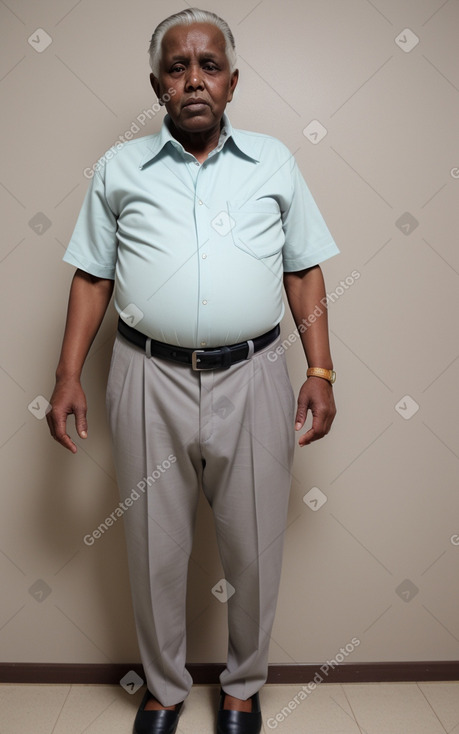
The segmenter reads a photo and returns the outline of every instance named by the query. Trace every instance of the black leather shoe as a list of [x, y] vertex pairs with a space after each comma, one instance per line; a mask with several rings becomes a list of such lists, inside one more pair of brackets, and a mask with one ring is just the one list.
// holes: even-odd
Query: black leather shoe
[[174, 734], [176, 731], [179, 717], [183, 702], [176, 705], [175, 710], [145, 710], [145, 705], [152, 695], [147, 688], [137, 713], [134, 724], [133, 734]]
[[251, 697], [252, 705], [252, 712], [247, 712], [224, 709], [225, 692], [221, 689], [219, 708], [217, 718], [217, 734], [260, 734], [262, 725], [262, 720], [258, 692]]

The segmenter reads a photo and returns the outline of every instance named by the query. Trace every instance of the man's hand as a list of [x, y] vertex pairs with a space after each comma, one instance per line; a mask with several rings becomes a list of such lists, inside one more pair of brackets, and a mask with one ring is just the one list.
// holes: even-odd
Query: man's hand
[[52, 409], [46, 416], [51, 435], [55, 439], [63, 446], [73, 453], [77, 453], [77, 447], [70, 437], [67, 433], [67, 419], [69, 415], [74, 414], [76, 429], [79, 437], [83, 439], [87, 437], [87, 423], [86, 416], [87, 406], [85, 394], [78, 379], [70, 379], [68, 380], [57, 380], [50, 402]]
[[60, 358], [56, 373], [56, 384], [50, 400], [51, 410], [47, 415], [47, 421], [52, 436], [63, 446], [73, 453], [77, 453], [77, 447], [67, 433], [67, 417], [73, 413], [78, 434], [83, 439], [87, 437], [87, 428], [86, 413], [87, 409], [86, 398], [80, 383], [80, 375], [89, 349], [102, 321], [111, 297], [114, 284], [112, 280], [99, 278], [77, 268], [72, 283], [69, 299], [66, 324]]
[[[326, 298], [325, 286], [320, 266], [316, 265], [306, 270], [284, 273], [284, 284], [288, 300], [296, 325], [300, 332], [307, 362], [310, 367], [320, 367], [329, 370], [334, 368], [330, 352], [328, 329], [327, 309], [324, 305]], [[309, 409], [313, 416], [312, 427], [299, 440], [299, 446], [305, 446], [329, 433], [336, 411], [332, 386], [325, 378], [310, 376], [303, 385], [299, 394], [297, 412], [295, 422], [295, 430], [299, 431], [304, 425]]]
[[304, 434], [299, 438], [299, 445], [304, 446], [325, 436], [329, 431], [336, 414], [336, 410], [333, 393], [333, 389], [330, 383], [326, 380], [320, 377], [309, 377], [303, 385], [299, 393], [297, 410], [295, 422], [295, 430], [299, 431], [303, 427], [307, 417], [308, 410], [311, 411], [313, 418], [312, 427]]

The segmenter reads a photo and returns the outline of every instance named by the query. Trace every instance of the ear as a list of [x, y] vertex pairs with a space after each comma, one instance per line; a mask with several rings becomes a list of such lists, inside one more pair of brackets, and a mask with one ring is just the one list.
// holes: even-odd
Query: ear
[[161, 91], [160, 84], [159, 80], [155, 77], [153, 73], [150, 73], [150, 82], [153, 89], [155, 93], [158, 98], [159, 101], [161, 97]]
[[231, 101], [233, 97], [234, 91], [237, 85], [239, 77], [239, 69], [235, 69], [231, 76], [228, 94], [227, 102]]

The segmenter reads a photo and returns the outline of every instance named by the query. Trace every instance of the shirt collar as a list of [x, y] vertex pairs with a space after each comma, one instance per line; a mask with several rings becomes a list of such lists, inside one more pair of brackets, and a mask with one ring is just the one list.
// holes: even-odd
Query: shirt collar
[[[148, 143], [148, 153], [142, 160], [140, 167], [142, 169], [155, 158], [159, 155], [162, 150], [169, 144], [180, 150], [185, 154], [186, 152], [181, 143], [174, 138], [170, 131], [170, 116], [166, 113], [160, 132], [156, 135], [152, 136]], [[227, 115], [224, 113], [222, 119], [222, 127], [217, 147], [208, 156], [212, 156], [217, 153], [231, 140], [235, 147], [245, 156], [258, 163], [260, 160], [252, 155], [246, 142], [236, 129], [233, 128]]]

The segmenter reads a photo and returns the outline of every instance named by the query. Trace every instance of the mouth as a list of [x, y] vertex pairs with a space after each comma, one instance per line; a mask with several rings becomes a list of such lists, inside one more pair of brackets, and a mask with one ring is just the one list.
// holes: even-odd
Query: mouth
[[190, 98], [183, 106], [191, 109], [192, 110], [196, 110], [209, 106], [207, 101], [201, 98]]

